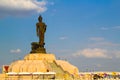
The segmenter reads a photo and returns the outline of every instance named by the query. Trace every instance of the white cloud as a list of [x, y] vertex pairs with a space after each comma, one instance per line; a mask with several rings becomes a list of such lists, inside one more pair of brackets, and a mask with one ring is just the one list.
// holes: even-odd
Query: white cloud
[[89, 40], [96, 41], [103, 41], [105, 39], [102, 37], [92, 37], [88, 39], [91, 39]]
[[56, 3], [53, 2], [49, 2], [50, 5], [54, 5]]
[[96, 47], [102, 47], [100, 46], [105, 47], [103, 46], [111, 47], [120, 46], [120, 44], [118, 43], [113, 43], [105, 40], [105, 38], [101, 37], [90, 37], [89, 40], [94, 41], [92, 44], [90, 42], [89, 46]]
[[104, 46], [111, 47], [120, 46], [120, 44], [110, 42], [106, 42], [104, 41], [102, 42], [101, 42], [90, 44], [90, 46], [99, 47], [101, 46], [106, 47]]
[[114, 27], [112, 28], [114, 29], [118, 29], [116, 30], [120, 29], [120, 26], [116, 26]]
[[115, 51], [114, 53], [116, 58], [120, 58], [120, 51]]
[[111, 58], [106, 54], [107, 52], [107, 50], [98, 48], [94, 48], [92, 49], [89, 48], [81, 50], [74, 54], [72, 55], [76, 57], [79, 56], [83, 56], [87, 58]]
[[46, 4], [47, 2], [43, 0], [42, 1], [34, 0], [0, 0], [0, 16], [13, 15], [22, 15], [27, 14], [25, 15], [29, 14], [34, 13], [36, 12], [41, 13], [45, 11], [46, 11], [47, 7], [46, 9]]
[[17, 50], [10, 50], [11, 53], [20, 53], [22, 51], [19, 49], [15, 49]]
[[59, 38], [61, 40], [65, 40], [69, 38], [64, 36]]
[[120, 26], [115, 26], [113, 27], [108, 27], [110, 28], [106, 27], [102, 27], [99, 29], [104, 30], [120, 30]]
[[102, 65], [100, 64], [96, 64], [96, 67], [102, 67]]
[[108, 28], [106, 27], [102, 27], [101, 30], [108, 30]]

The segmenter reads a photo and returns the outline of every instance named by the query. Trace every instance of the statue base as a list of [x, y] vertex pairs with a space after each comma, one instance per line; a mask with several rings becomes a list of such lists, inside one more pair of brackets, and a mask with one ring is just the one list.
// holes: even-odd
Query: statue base
[[31, 49], [32, 51], [29, 53], [39, 53], [46, 54], [46, 49], [45, 49], [43, 44], [42, 46], [37, 42], [32, 42], [31, 45], [32, 46]]

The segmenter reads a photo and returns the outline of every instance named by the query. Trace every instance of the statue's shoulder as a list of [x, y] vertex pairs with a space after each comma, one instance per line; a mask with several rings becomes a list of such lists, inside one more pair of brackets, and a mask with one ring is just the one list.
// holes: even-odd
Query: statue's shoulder
[[43, 21], [43, 25], [46, 26], [48, 26], [44, 23]]
[[45, 23], [43, 22], [41, 23], [45, 25]]
[[42, 23], [38, 22], [37, 21], [36, 26], [40, 26], [41, 24]]
[[38, 23], [37, 21], [36, 25], [40, 24]]

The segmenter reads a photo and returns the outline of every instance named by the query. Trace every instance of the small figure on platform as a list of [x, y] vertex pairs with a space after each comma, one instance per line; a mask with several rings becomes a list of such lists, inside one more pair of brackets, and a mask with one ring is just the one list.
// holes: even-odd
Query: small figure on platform
[[39, 15], [38, 20], [40, 22], [36, 23], [36, 29], [37, 35], [39, 38], [39, 45], [42, 47], [44, 47], [45, 44], [44, 39], [44, 35], [46, 31], [46, 27], [47, 27], [45, 23], [43, 22], [42, 21], [42, 16], [40, 16]]

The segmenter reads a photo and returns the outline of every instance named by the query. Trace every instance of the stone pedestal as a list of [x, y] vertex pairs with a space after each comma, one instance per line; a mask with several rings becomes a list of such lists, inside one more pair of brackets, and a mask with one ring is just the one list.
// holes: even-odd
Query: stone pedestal
[[[38, 79], [43, 79], [43, 75], [44, 73], [44, 79], [48, 79], [47, 80], [55, 78], [56, 79], [65, 80], [63, 79], [68, 80], [73, 80], [73, 78], [77, 80], [78, 77], [76, 77], [80, 74], [78, 74], [79, 72], [78, 68], [66, 61], [62, 60], [58, 60], [56, 59], [54, 54], [52, 54], [46, 53], [48, 54], [41, 53], [35, 54], [37, 53], [33, 54], [35, 53], [31, 54], [27, 54], [24, 58], [23, 60], [18, 60], [14, 62], [13, 62], [9, 65], [8, 72], [8, 73], [15, 72], [12, 74], [8, 74], [6, 73], [0, 74], [0, 80], [1, 80], [2, 77], [5, 80], [6, 76], [7, 78], [8, 79], [13, 80], [17, 80], [30, 79], [28, 80], [33, 79], [33, 80]], [[47, 72], [53, 72], [56, 74], [52, 75], [54, 74], [49, 74], [49, 75], [45, 73], [49, 73]], [[38, 74], [41, 73], [42, 73], [42, 74]], [[16, 74], [17, 72], [17, 76]], [[37, 74], [34, 74], [35, 73]]]
[[[50, 72], [54, 72], [56, 73], [56, 77], [61, 75], [62, 78], [64, 74], [72, 75], [76, 76], [74, 75], [78, 75], [79, 71], [78, 68], [66, 61], [62, 60], [57, 60], [54, 54], [44, 54], [38, 53], [40, 54], [27, 54], [24, 58], [23, 60], [19, 60], [11, 63], [9, 66], [8, 72], [17, 72], [15, 73], [26, 72], [30, 73], [39, 72], [45, 72], [49, 71]], [[70, 78], [69, 80], [71, 80]]]
[[30, 51], [31, 55], [33, 53], [39, 53], [46, 54], [46, 48], [45, 50], [44, 45], [41, 45], [37, 42], [32, 42], [31, 44], [32, 48], [31, 46], [31, 53]]

